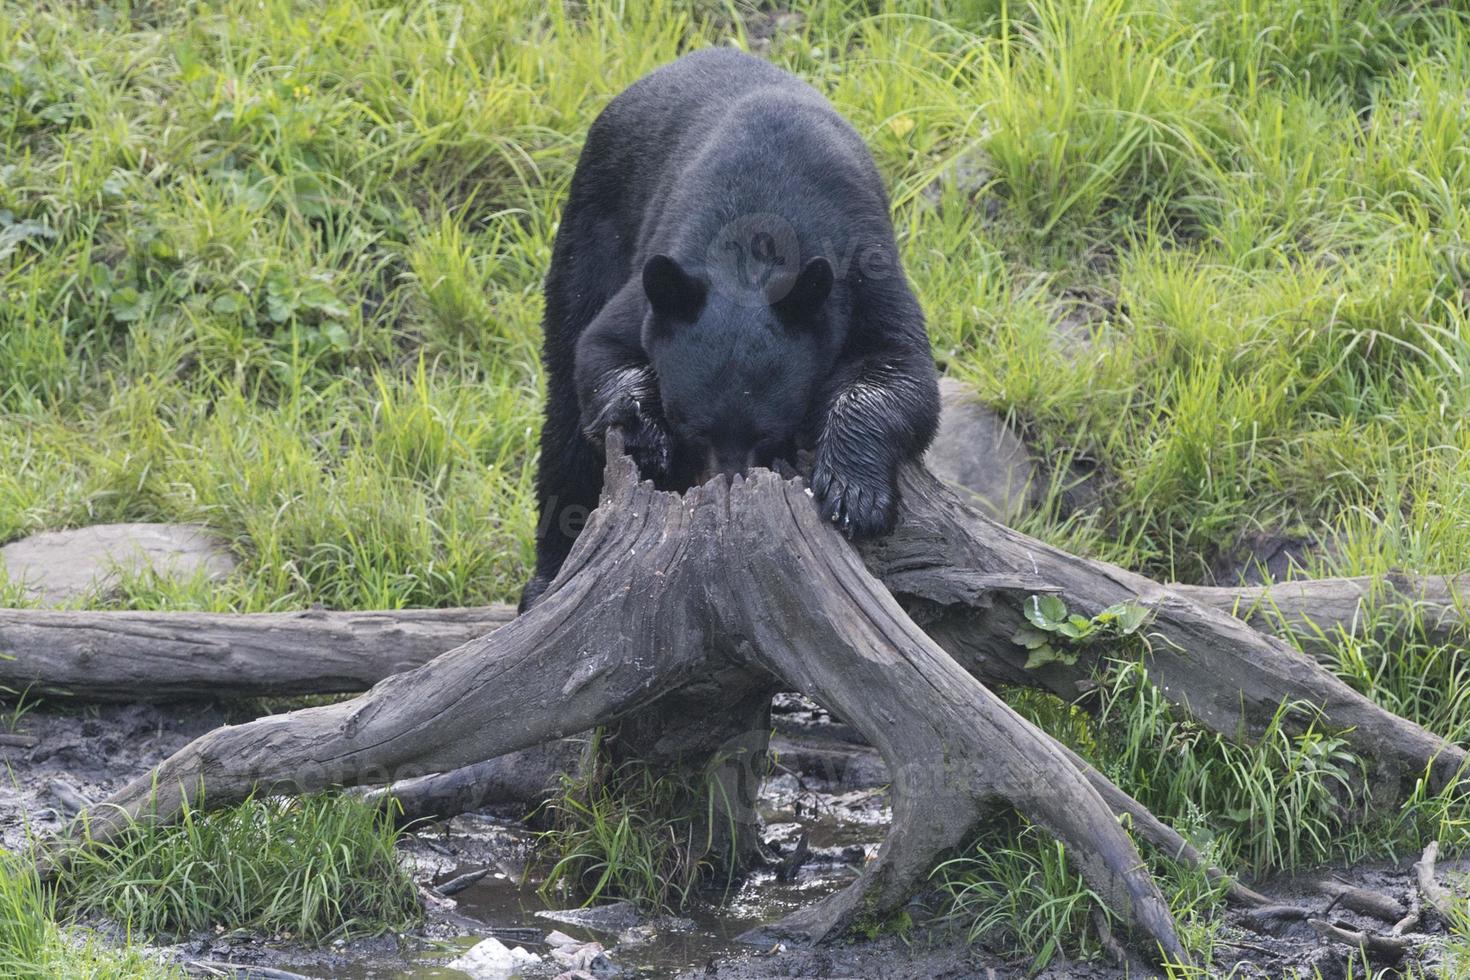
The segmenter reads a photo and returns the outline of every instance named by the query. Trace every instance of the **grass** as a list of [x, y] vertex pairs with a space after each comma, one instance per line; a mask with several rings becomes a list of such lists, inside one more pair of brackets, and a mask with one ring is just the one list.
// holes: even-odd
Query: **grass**
[[0, 974], [15, 980], [51, 980], [60, 976], [73, 980], [165, 980], [186, 975], [182, 971], [161, 965], [139, 951], [110, 949], [107, 944], [83, 933], [64, 931], [55, 924], [53, 900], [37, 879], [34, 868], [17, 857], [0, 851]]
[[[1462, 851], [1470, 840], [1465, 791], [1459, 784], [1431, 794], [1422, 780], [1403, 805], [1374, 803], [1367, 764], [1348, 749], [1344, 740], [1317, 727], [1311, 704], [1283, 704], [1255, 744], [1236, 743], [1178, 715], [1148, 678], [1139, 656], [1144, 641], [1136, 639], [1122, 646], [1088, 709], [1031, 689], [1010, 692], [1009, 701], [1017, 711], [1067, 744], [1155, 814], [1162, 814], [1214, 864], [1238, 874], [1264, 876], [1387, 857], [1404, 860], [1432, 839]], [[938, 889], [947, 897], [945, 915], [963, 929], [972, 941], [1011, 955], [1035, 972], [1060, 957], [1085, 960], [1104, 957], [1103, 929], [1116, 930], [1119, 924], [1065, 858], [1065, 848], [1022, 819], [994, 824], [935, 870]], [[1214, 962], [1224, 894], [1195, 869], [1181, 867], [1159, 855], [1149, 853], [1150, 866], [1176, 916], [1185, 946], [1206, 965]], [[1470, 936], [1466, 922], [1454, 922], [1446, 956], [1462, 957]]]
[[[531, 561], [532, 487], [540, 407], [539, 290], [580, 139], [600, 106], [640, 74], [694, 46], [753, 43], [742, 3], [298, 0], [139, 3], [106, 5], [0, 4], [0, 542], [38, 530], [114, 520], [203, 520], [233, 541], [243, 566], [229, 583], [131, 581], [111, 607], [243, 610], [459, 605], [513, 598]], [[894, 195], [894, 223], [943, 368], [1008, 417], [1053, 468], [1047, 501], [1022, 528], [1054, 543], [1163, 578], [1199, 582], [1252, 531], [1285, 531], [1329, 544], [1309, 558], [1312, 573], [1459, 572], [1470, 549], [1470, 348], [1465, 297], [1470, 286], [1470, 25], [1458, 5], [1386, 0], [1032, 0], [794, 0], [795, 27], [762, 42], [762, 53], [820, 87], [865, 136]], [[1418, 798], [1401, 813], [1360, 820], [1359, 768], [1330, 731], [1273, 735], [1254, 750], [1210, 739], [1164, 712], [1137, 671], [1120, 670], [1102, 723], [1077, 721], [1067, 706], [1033, 706], [1053, 727], [1116, 753], [1114, 775], [1238, 872], [1399, 853], [1421, 832], [1463, 840], [1462, 812], [1445, 799]], [[1461, 641], [1433, 637], [1404, 609], [1371, 605], [1357, 634], [1322, 637], [1312, 651], [1362, 693], [1448, 737], [1464, 739], [1470, 717]], [[1066, 904], [1073, 892], [1047, 843], [1014, 828], [1014, 866], [976, 872]], [[1072, 462], [1093, 473], [1085, 507], [1063, 492]], [[1061, 341], [1055, 323], [1082, 307], [1095, 313]], [[1247, 840], [1245, 820], [1268, 821], [1271, 833]], [[1095, 948], [1073, 929], [1067, 955]]]
[[547, 898], [572, 899], [587, 905], [610, 899], [629, 900], [648, 913], [685, 911], [698, 890], [715, 882], [720, 871], [734, 873], [735, 859], [720, 851], [735, 835], [731, 827], [723, 842], [716, 833], [722, 816], [719, 782], [705, 773], [655, 772], [635, 760], [615, 764], [597, 732], [587, 757], [598, 761], [581, 774], [563, 776], [561, 791], [544, 806], [550, 827], [539, 835], [538, 847], [546, 868], [539, 892]]
[[126, 927], [130, 934], [174, 939], [208, 929], [251, 929], [273, 938], [318, 943], [409, 928], [422, 918], [416, 888], [393, 851], [398, 834], [374, 807], [343, 796], [253, 800], [237, 807], [205, 813], [187, 809], [180, 823], [163, 828], [140, 821], [115, 840], [78, 853], [61, 881], [62, 910], [73, 916], [103, 915]]

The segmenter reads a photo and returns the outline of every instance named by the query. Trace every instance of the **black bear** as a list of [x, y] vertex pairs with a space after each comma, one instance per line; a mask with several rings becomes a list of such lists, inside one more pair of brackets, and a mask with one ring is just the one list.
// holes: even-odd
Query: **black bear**
[[896, 511], [895, 467], [925, 450], [938, 421], [937, 375], [920, 307], [899, 267], [885, 189], [862, 139], [812, 87], [760, 59], [723, 47], [691, 53], [647, 75], [614, 99], [593, 123], [577, 165], [545, 285], [544, 354], [548, 394], [537, 487], [540, 510], [535, 574], [522, 595], [522, 610], [535, 601], [557, 573], [600, 492], [605, 432], [616, 425], [642, 475], [665, 489], [685, 489], [718, 473], [731, 474], [809, 449], [814, 452], [811, 486], [821, 512], [851, 536], [875, 535], [890, 530]]

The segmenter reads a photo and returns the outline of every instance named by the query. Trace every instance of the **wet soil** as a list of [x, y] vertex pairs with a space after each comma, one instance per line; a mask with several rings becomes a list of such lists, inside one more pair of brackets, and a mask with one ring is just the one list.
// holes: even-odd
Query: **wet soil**
[[[621, 976], [701, 978], [1006, 978], [1027, 976], [1026, 966], [972, 949], [954, 929], [929, 917], [935, 897], [920, 895], [910, 909], [917, 926], [907, 934], [839, 943], [817, 949], [757, 949], [741, 944], [739, 934], [829, 893], [849, 881], [882, 841], [889, 818], [881, 759], [809, 701], [783, 697], [775, 713], [777, 769], [762, 795], [768, 842], [789, 855], [805, 835], [809, 853], [792, 880], [782, 881], [773, 870], [759, 871], [727, 892], [713, 893], [684, 917], [643, 919], [626, 907], [558, 915], [537, 893], [535, 871], [527, 872], [533, 837], [514, 812], [480, 811], [407, 835], [400, 848], [403, 861], [426, 892], [426, 923], [412, 934], [361, 940], [314, 949], [236, 933], [198, 935], [161, 949], [170, 959], [223, 961], [289, 970], [306, 976], [356, 979], [465, 977], [447, 963], [487, 936], [538, 953], [544, 965], [520, 975], [551, 977], [561, 970], [546, 959], [550, 931], [602, 944]], [[102, 798], [206, 730], [245, 718], [206, 704], [38, 707], [21, 718], [15, 731], [36, 740], [33, 746], [0, 746], [8, 777], [0, 782], [0, 844], [11, 851], [24, 846], [27, 836], [56, 830], [79, 806]], [[1320, 939], [1304, 921], [1263, 921], [1244, 910], [1230, 910], [1220, 928], [1214, 975], [1265, 979], [1320, 971], [1325, 980], [1348, 977], [1352, 949]], [[1349, 927], [1384, 932], [1389, 925], [1329, 903], [1313, 884], [1319, 875], [1258, 884], [1268, 894]], [[1407, 904], [1413, 885], [1409, 857], [1400, 865], [1361, 866], [1332, 874]], [[1055, 962], [1039, 977], [1106, 980], [1152, 975], [1146, 966]], [[469, 871], [487, 869], [484, 877], [448, 899], [427, 890]], [[1399, 965], [1436, 974], [1435, 944], [1426, 936], [1425, 953]], [[104, 935], [121, 936], [109, 923], [89, 923]]]

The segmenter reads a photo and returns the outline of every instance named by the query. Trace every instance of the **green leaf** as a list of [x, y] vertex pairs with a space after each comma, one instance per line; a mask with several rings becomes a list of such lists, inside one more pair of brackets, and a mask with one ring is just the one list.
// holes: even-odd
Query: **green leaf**
[[321, 219], [330, 216], [333, 203], [326, 184], [314, 174], [308, 172], [296, 174], [291, 181], [291, 189], [297, 208], [304, 217]]
[[0, 260], [9, 257], [21, 243], [28, 243], [38, 248], [40, 240], [48, 240], [57, 238], [56, 232], [39, 222], [32, 220], [24, 220], [16, 222], [4, 222], [3, 230], [0, 230]]
[[315, 277], [300, 288], [297, 299], [298, 307], [312, 310], [328, 317], [343, 318], [348, 317], [348, 310], [328, 284], [321, 279]]
[[113, 318], [121, 323], [135, 322], [142, 318], [146, 312], [150, 294], [145, 291], [141, 292], [133, 286], [128, 286], [113, 292], [110, 301], [110, 310]]
[[1119, 613], [1117, 627], [1123, 635], [1128, 635], [1137, 631], [1149, 619], [1150, 613], [1148, 609], [1139, 603], [1126, 603]]
[[274, 323], [285, 323], [295, 311], [294, 297], [290, 297], [280, 293], [268, 292], [266, 306], [267, 315]]
[[1067, 665], [1072, 665], [1076, 663], [1078, 655], [1075, 651], [1068, 651], [1060, 650], [1048, 644], [1044, 644], [1032, 650], [1024, 667], [1029, 670], [1035, 669], [1050, 663], [1059, 663]]
[[1025, 616], [1032, 624], [1043, 630], [1054, 631], [1067, 614], [1065, 603], [1056, 596], [1033, 596], [1024, 605]]
[[330, 348], [339, 353], [351, 350], [351, 341], [346, 329], [336, 322], [328, 322], [322, 329], [322, 335]]
[[237, 292], [228, 292], [215, 297], [209, 306], [212, 312], [225, 315], [237, 314], [247, 308], [245, 298]]
[[1084, 638], [1093, 631], [1093, 624], [1089, 621], [1075, 616], [1066, 621], [1058, 624], [1056, 628], [1057, 632], [1073, 640], [1079, 640]]
[[1019, 628], [1011, 637], [1012, 641], [1024, 647], [1029, 650], [1033, 650], [1050, 642], [1048, 634], [1031, 626], [1027, 625]]

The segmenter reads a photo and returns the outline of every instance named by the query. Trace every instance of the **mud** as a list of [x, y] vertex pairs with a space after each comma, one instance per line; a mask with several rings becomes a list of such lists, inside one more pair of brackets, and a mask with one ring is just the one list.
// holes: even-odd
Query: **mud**
[[[901, 937], [889, 935], [812, 949], [754, 949], [739, 942], [741, 933], [822, 897], [851, 880], [881, 842], [889, 819], [882, 762], [871, 749], [855, 743], [850, 730], [811, 703], [784, 697], [775, 707], [777, 770], [765, 787], [762, 806], [770, 844], [790, 856], [805, 837], [808, 853], [789, 881], [762, 870], [727, 891], [713, 891], [685, 916], [643, 919], [626, 907], [553, 917], [538, 894], [531, 833], [512, 812], [480, 811], [405, 837], [401, 859], [425, 891], [427, 922], [411, 934], [367, 939], [316, 949], [271, 941], [245, 932], [201, 935], [161, 948], [170, 959], [224, 961], [349, 980], [466, 976], [445, 964], [490, 936], [541, 955], [544, 964], [522, 976], [554, 976], [546, 938], [555, 929], [579, 941], [599, 941], [622, 976], [701, 978], [1007, 978], [1028, 976], [1025, 966], [967, 946], [960, 934], [934, 917], [935, 895], [918, 895], [908, 910], [915, 926]], [[9, 776], [0, 786], [0, 840], [8, 850], [22, 848], [28, 836], [55, 830], [83, 803], [101, 798], [207, 730], [245, 718], [206, 704], [40, 707], [25, 713], [15, 730], [36, 740], [33, 747], [0, 747]], [[1229, 910], [1219, 928], [1213, 975], [1258, 980], [1318, 972], [1327, 980], [1348, 977], [1352, 957], [1362, 958], [1345, 945], [1324, 941], [1303, 921], [1259, 921], [1246, 910]], [[1314, 877], [1257, 883], [1267, 894], [1352, 928], [1385, 932], [1388, 924], [1342, 908], [1315, 889]], [[1413, 887], [1410, 857], [1401, 865], [1360, 866], [1331, 874], [1407, 904]], [[1061, 962], [1036, 975], [1049, 979], [1103, 980], [1153, 975], [1148, 966]], [[1437, 974], [1435, 938], [1426, 935], [1424, 945], [1399, 966]], [[428, 889], [482, 868], [486, 875], [448, 899]], [[87, 924], [121, 942], [121, 931], [106, 923]]]

